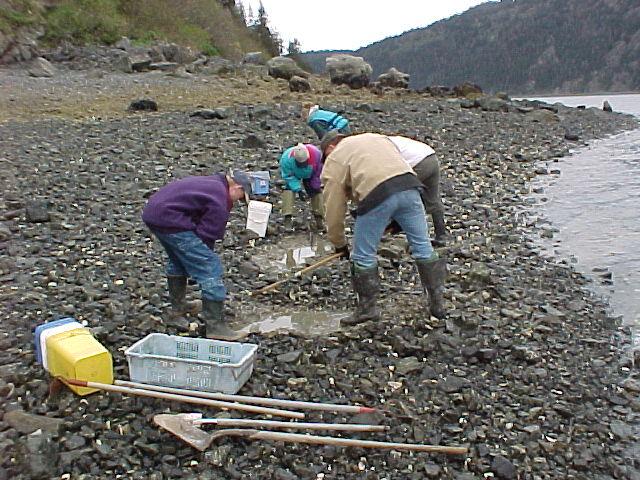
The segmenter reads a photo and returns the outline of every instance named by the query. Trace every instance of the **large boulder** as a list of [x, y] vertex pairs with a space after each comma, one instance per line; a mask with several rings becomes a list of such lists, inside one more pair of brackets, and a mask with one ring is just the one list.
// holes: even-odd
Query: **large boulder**
[[171, 43], [162, 46], [162, 52], [166, 60], [169, 62], [177, 63], [182, 65], [191, 63], [196, 60], [197, 57], [191, 49], [191, 48]]
[[131, 58], [128, 53], [123, 52], [113, 58], [115, 59], [112, 62], [112, 67], [117, 71], [125, 73], [133, 73], [133, 63]]
[[235, 73], [236, 69], [236, 65], [230, 60], [220, 57], [209, 57], [205, 65], [200, 69], [200, 73], [207, 75], [222, 75], [231, 74]]
[[454, 87], [453, 91], [456, 97], [461, 97], [477, 96], [483, 94], [482, 88], [475, 84], [469, 82], [465, 82]]
[[42, 57], [37, 57], [33, 62], [29, 68], [28, 72], [30, 76], [37, 77], [52, 77], [56, 74], [56, 70], [51, 63]]
[[289, 88], [291, 92], [307, 92], [311, 91], [311, 87], [309, 81], [305, 78], [298, 76], [293, 76], [289, 81]]
[[250, 52], [244, 55], [243, 60], [242, 58], [241, 64], [266, 65], [267, 61], [266, 57], [263, 52], [259, 51], [254, 52]]
[[383, 87], [400, 88], [408, 88], [409, 84], [410, 76], [411, 75], [401, 72], [392, 66], [388, 71], [380, 75], [377, 80]]
[[300, 68], [293, 59], [287, 57], [279, 56], [270, 59], [267, 63], [269, 76], [270, 75], [275, 78], [282, 78], [288, 80], [295, 76], [307, 78], [309, 74]]
[[508, 111], [508, 102], [499, 98], [494, 96], [487, 95], [477, 98], [475, 101], [475, 105], [485, 111], [495, 111], [493, 112], [502, 111]]
[[369, 85], [372, 72], [372, 68], [363, 58], [345, 54], [338, 54], [326, 58], [326, 69], [330, 76], [332, 84], [345, 84], [355, 89], [362, 88]]

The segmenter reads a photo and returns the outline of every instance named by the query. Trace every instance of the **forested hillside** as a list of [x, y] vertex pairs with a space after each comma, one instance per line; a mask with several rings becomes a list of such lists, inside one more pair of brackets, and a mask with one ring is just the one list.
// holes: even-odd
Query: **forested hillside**
[[[423, 28], [375, 43], [355, 52], [370, 62], [376, 75], [393, 66], [411, 75], [411, 86], [417, 88], [432, 85], [454, 85], [468, 80], [494, 91], [504, 90], [513, 93], [555, 93], [640, 90], [640, 2], [636, 0], [504, 0], [480, 5], [464, 13]], [[306, 60], [317, 68], [322, 62], [316, 53], [314, 62]]]

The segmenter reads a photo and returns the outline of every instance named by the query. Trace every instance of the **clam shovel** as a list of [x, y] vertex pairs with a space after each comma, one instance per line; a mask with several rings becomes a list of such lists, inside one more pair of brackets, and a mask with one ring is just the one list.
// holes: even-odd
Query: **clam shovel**
[[[466, 455], [469, 450], [465, 447], [454, 447], [371, 441], [336, 437], [277, 432], [238, 428], [220, 430], [211, 434], [204, 432], [198, 426], [207, 423], [216, 423], [220, 425], [250, 425], [234, 419], [201, 419], [201, 414], [162, 414], [154, 416], [154, 423], [174, 434], [193, 447], [201, 451], [206, 450], [216, 439], [226, 436], [241, 437], [251, 440], [266, 440], [319, 445], [330, 445], [346, 447], [374, 448], [392, 450], [418, 451], [459, 455]], [[322, 430], [377, 431], [384, 430], [385, 426], [341, 424], [308, 424], [292, 422], [267, 422], [273, 425], [267, 425], [262, 421], [246, 421], [257, 425], [276, 427], [272, 424], [286, 424], [283, 428], [301, 428]], [[227, 422], [220, 423], [221, 420], [227, 420]]]

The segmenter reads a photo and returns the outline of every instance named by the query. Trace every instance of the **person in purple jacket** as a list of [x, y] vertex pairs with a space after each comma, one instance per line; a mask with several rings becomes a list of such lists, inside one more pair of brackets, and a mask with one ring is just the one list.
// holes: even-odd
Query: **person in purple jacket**
[[252, 191], [250, 177], [244, 172], [234, 171], [230, 177], [224, 174], [186, 177], [167, 184], [150, 197], [142, 213], [142, 219], [164, 248], [168, 257], [166, 272], [172, 315], [177, 316], [186, 314], [191, 309], [185, 302], [187, 277], [191, 277], [200, 287], [202, 299], [202, 318], [205, 325], [207, 337], [225, 340], [236, 340], [243, 336], [227, 327], [223, 317], [226, 290], [222, 279], [223, 269], [219, 256], [213, 250], [215, 242], [223, 238], [233, 203], [244, 198], [246, 203]]

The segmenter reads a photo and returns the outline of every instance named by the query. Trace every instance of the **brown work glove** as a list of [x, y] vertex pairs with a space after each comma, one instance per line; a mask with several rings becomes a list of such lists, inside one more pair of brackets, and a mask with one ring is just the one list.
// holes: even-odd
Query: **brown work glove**
[[348, 245], [345, 245], [345, 246], [337, 248], [335, 248], [335, 252], [336, 254], [340, 253], [342, 257], [348, 260], [350, 258], [350, 254]]

